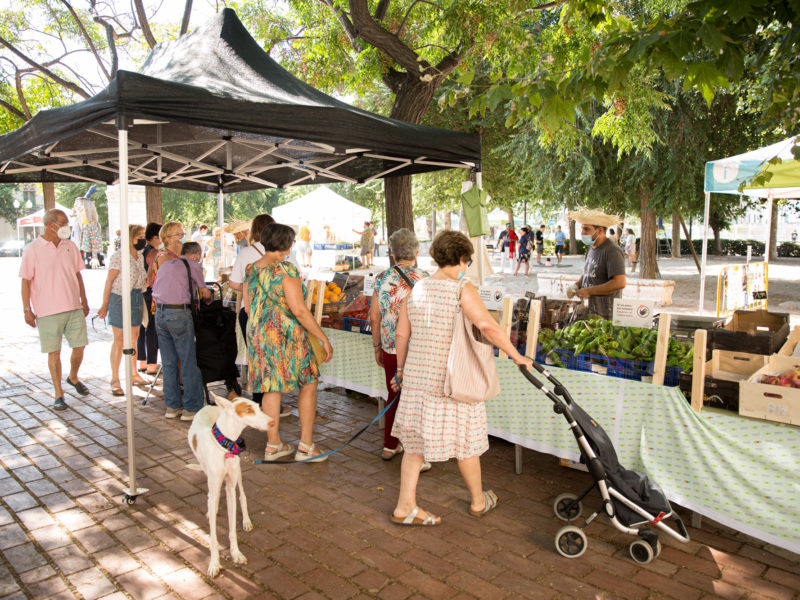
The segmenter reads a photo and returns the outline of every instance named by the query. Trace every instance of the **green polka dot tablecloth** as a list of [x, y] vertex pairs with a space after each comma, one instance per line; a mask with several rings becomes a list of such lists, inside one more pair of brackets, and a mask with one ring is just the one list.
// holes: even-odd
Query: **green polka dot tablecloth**
[[[672, 502], [764, 541], [800, 554], [800, 428], [745, 418], [725, 411], [705, 410], [700, 414], [695, 414], [678, 389], [624, 380], [596, 374], [553, 368], [551, 373], [562, 382], [577, 403], [601, 425], [614, 443], [620, 461], [625, 467], [646, 473], [662, 487]], [[486, 403], [490, 434], [531, 449], [574, 460], [580, 458], [577, 444], [563, 416], [552, 412], [552, 403], [522, 376], [511, 361], [497, 359], [502, 394]], [[322, 367], [322, 380], [371, 395], [386, 397], [383, 370], [375, 363], [371, 336], [326, 328], [334, 348], [334, 360]]]

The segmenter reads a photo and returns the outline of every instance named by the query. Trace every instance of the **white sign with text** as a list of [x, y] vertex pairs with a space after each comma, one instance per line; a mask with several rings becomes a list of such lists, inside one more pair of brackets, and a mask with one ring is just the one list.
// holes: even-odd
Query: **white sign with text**
[[651, 328], [653, 324], [656, 303], [651, 300], [646, 300], [626, 299], [616, 298], [613, 302], [613, 315], [612, 320], [614, 325]]
[[478, 288], [480, 297], [484, 304], [487, 310], [502, 310], [505, 293], [505, 287], [499, 286], [481, 286]]
[[370, 297], [374, 294], [376, 275], [370, 273], [364, 276], [363, 284], [364, 284], [363, 292], [365, 296]]

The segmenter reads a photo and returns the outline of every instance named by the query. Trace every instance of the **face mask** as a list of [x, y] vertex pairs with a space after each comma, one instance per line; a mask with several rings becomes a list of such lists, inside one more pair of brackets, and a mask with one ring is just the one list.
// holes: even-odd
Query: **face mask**
[[458, 277], [457, 279], [460, 280], [465, 276], [465, 272], [463, 271], [461, 272], [459, 272]]
[[71, 235], [71, 227], [68, 225], [64, 225], [57, 230], [57, 234], [60, 239], [63, 240], [69, 239]]
[[135, 250], [140, 251], [144, 249], [146, 244], [146, 240], [142, 239], [140, 239], [135, 242], [134, 246]]
[[589, 234], [589, 235], [582, 234], [581, 237], [582, 242], [587, 246], [590, 246], [594, 244], [593, 236]]
[[241, 247], [246, 246], [247, 244], [247, 239], [245, 238], [243, 238], [236, 243]]
[[184, 235], [181, 239], [180, 237], [180, 241], [182, 244], [186, 242], [186, 238]]

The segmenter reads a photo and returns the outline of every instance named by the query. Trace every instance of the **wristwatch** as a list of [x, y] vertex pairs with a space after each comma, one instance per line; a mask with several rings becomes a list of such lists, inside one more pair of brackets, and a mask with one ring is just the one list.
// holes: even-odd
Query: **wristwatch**
[[32, 312], [32, 309], [30, 307], [26, 307], [25, 309], [24, 307], [24, 312]]

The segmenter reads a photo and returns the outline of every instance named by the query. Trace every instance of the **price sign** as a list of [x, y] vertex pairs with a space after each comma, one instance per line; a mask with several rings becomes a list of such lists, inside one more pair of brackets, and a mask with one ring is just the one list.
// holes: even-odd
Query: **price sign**
[[481, 299], [488, 310], [502, 310], [505, 293], [505, 287], [499, 286], [480, 286], [478, 290]]
[[363, 290], [365, 296], [371, 297], [374, 293], [376, 277], [378, 277], [372, 273], [365, 276], [363, 281], [364, 285]]
[[651, 328], [653, 324], [655, 302], [646, 300], [634, 300], [615, 298], [613, 304], [613, 325]]

